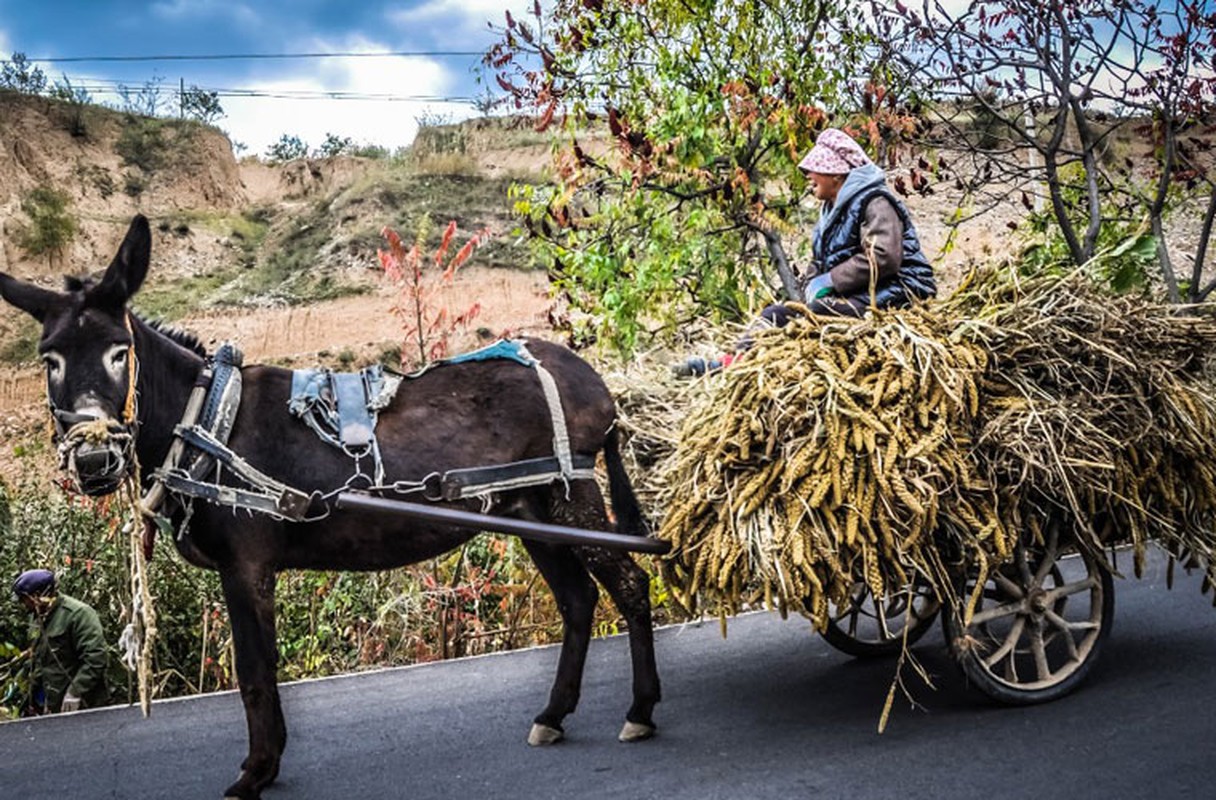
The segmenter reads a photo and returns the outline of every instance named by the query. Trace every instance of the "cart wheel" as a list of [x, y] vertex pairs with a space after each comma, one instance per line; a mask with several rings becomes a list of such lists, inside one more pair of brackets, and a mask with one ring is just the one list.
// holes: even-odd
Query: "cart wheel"
[[831, 607], [827, 627], [821, 634], [826, 641], [841, 652], [857, 657], [879, 657], [898, 654], [904, 645], [904, 628], [907, 627], [906, 641], [909, 646], [918, 641], [932, 625], [940, 606], [930, 586], [918, 577], [908, 589], [886, 598], [874, 598], [865, 582], [858, 582], [853, 585], [847, 606]]
[[[970, 624], [964, 628], [961, 623], [961, 607], [942, 614], [947, 643], [969, 680], [992, 699], [1009, 705], [1029, 705], [1053, 700], [1074, 690], [1089, 673], [1112, 626], [1114, 606], [1112, 577], [1107, 570], [1083, 548], [1061, 548], [1058, 526], [1050, 525], [1045, 548], [1017, 545], [1013, 562], [1001, 568], [987, 582]], [[974, 576], [968, 580], [959, 605], [966, 603], [974, 584]]]

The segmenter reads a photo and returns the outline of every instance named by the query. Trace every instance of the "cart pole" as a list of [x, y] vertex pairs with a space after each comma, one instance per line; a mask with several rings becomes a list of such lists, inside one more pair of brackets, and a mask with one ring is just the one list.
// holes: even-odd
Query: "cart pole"
[[670, 542], [654, 538], [591, 530], [477, 513], [430, 504], [415, 503], [343, 491], [336, 499], [336, 506], [340, 509], [385, 513], [481, 531], [504, 533], [532, 540], [555, 544], [586, 545], [651, 554], [664, 554], [670, 551]]

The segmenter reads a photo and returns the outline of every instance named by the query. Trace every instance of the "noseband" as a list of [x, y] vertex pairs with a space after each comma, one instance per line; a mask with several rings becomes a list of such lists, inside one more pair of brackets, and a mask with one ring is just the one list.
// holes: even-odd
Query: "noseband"
[[135, 461], [134, 447], [137, 424], [137, 410], [136, 387], [138, 371], [130, 314], [126, 314], [124, 321], [132, 340], [127, 353], [128, 387], [121, 420], [67, 411], [56, 407], [48, 397], [54, 431], [53, 436], [59, 456], [59, 468], [68, 473], [78, 491], [89, 496], [100, 496], [113, 493], [131, 472]]

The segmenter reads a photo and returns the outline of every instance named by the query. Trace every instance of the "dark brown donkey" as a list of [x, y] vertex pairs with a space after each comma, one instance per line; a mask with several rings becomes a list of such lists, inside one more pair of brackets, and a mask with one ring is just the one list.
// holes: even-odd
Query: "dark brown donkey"
[[[219, 572], [233, 628], [237, 673], [248, 726], [249, 752], [226, 796], [253, 799], [276, 778], [287, 736], [276, 681], [275, 574], [284, 569], [380, 570], [427, 559], [457, 547], [474, 535], [467, 530], [331, 508], [317, 498], [344, 485], [353, 473], [353, 460], [287, 413], [293, 373], [267, 365], [242, 368], [243, 396], [227, 445], [259, 471], [313, 496], [312, 505], [332, 512], [317, 522], [292, 522], [195, 501], [188, 529], [174, 544], [189, 563]], [[196, 339], [148, 324], [127, 310], [127, 300], [139, 290], [149, 266], [151, 238], [147, 219], [137, 215], [111, 265], [98, 283], [68, 279], [65, 293], [46, 290], [0, 273], [0, 295], [43, 323], [39, 351], [46, 365], [49, 401], [61, 429], [98, 419], [112, 441], [83, 436], [72, 457], [80, 486], [99, 493], [114, 490], [113, 471], [128, 471], [133, 460], [122, 452], [132, 439], [146, 489], [152, 467], [163, 464], [193, 387], [207, 360]], [[536, 370], [507, 359], [443, 365], [406, 382], [380, 414], [377, 432], [386, 481], [417, 481], [433, 473], [554, 456], [554, 423]], [[620, 739], [645, 739], [654, 733], [652, 711], [661, 694], [655, 663], [647, 574], [623, 551], [527, 542], [523, 543], [554, 594], [564, 622], [564, 636], [549, 702], [535, 719], [529, 742], [540, 745], [561, 739], [563, 719], [576, 708], [598, 594], [596, 579], [607, 589], [628, 625], [633, 671], [632, 701]], [[574, 455], [605, 454], [618, 533], [644, 536], [645, 527], [617, 449], [614, 402], [601, 379], [589, 365], [562, 347], [531, 340], [526, 346], [555, 379]], [[579, 479], [494, 494], [491, 514], [603, 531], [609, 523], [602, 496], [594, 480]], [[182, 524], [182, 503], [171, 503], [175, 530]]]

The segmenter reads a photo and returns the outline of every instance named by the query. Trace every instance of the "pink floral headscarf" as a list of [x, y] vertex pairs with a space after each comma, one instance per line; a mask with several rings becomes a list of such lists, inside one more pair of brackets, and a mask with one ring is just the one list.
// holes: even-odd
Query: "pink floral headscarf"
[[816, 143], [799, 164], [799, 168], [805, 171], [831, 175], [848, 173], [855, 168], [872, 162], [858, 144], [849, 136], [840, 129], [830, 128], [823, 131], [817, 139]]

